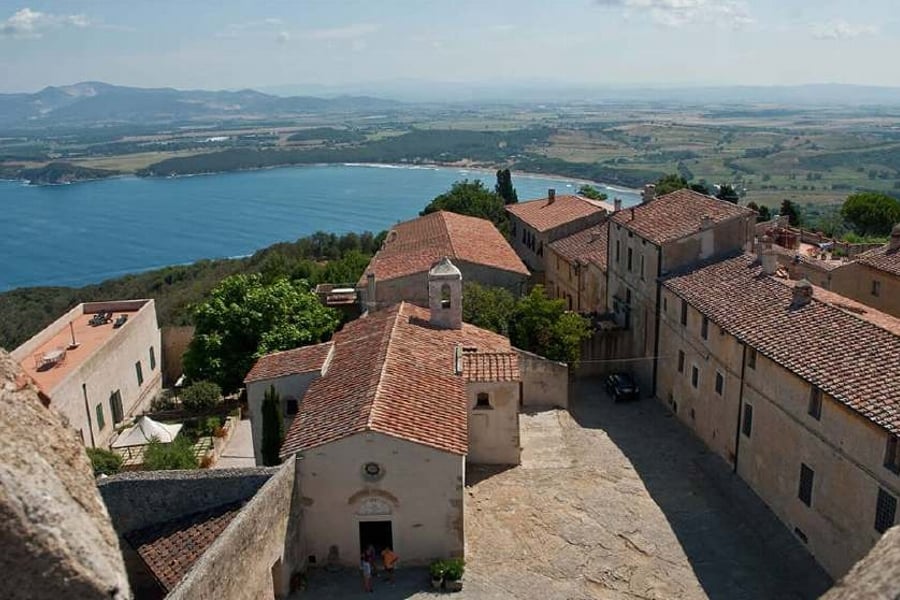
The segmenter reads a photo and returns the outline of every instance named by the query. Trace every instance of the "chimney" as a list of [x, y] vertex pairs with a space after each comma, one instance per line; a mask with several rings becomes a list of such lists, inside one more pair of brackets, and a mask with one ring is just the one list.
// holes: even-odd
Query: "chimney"
[[619, 198], [614, 198], [614, 210], [615, 212], [619, 212], [622, 208], [622, 200]]
[[367, 279], [366, 292], [366, 309], [369, 311], [374, 311], [377, 305], [376, 300], [376, 283], [375, 274], [371, 271], [366, 274]]
[[430, 321], [433, 326], [443, 329], [462, 329], [462, 275], [458, 268], [445, 256], [434, 264], [428, 274], [428, 285], [429, 305], [431, 316]]
[[761, 263], [763, 272], [767, 275], [774, 275], [777, 270], [777, 256], [773, 248], [772, 238], [767, 234], [763, 236], [760, 242], [759, 258]]
[[595, 242], [599, 239], [601, 235], [601, 231], [594, 229], [596, 230], [591, 230], [589, 234], [589, 239], [591, 243]]
[[643, 189], [642, 196], [642, 203], [646, 204], [654, 200], [656, 196], [655, 184], [646, 184]]
[[805, 279], [801, 279], [794, 284], [791, 308], [799, 308], [809, 304], [813, 296], [813, 289], [811, 283]]
[[713, 219], [707, 215], [701, 216], [700, 227], [701, 230], [707, 230], [713, 227]]
[[549, 189], [548, 190], [548, 205], [554, 203], [555, 199], [555, 189], [551, 188]]
[[888, 248], [891, 252], [900, 250], [900, 224], [896, 224], [893, 228], [891, 234]]

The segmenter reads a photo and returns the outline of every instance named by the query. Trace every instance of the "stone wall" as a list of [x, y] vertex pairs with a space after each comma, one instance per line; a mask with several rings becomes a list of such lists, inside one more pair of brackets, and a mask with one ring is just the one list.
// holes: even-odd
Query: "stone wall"
[[249, 469], [234, 469], [134, 472], [122, 473], [102, 480], [97, 483], [116, 530], [120, 535], [216, 507], [250, 498], [277, 472], [277, 468], [253, 468]]
[[270, 477], [167, 597], [171, 600], [255, 600], [259, 598], [284, 598], [288, 592], [291, 574], [301, 569], [304, 553], [301, 544], [299, 490], [295, 484], [296, 478], [295, 461], [293, 457], [277, 469], [276, 473]]
[[191, 326], [169, 326], [161, 328], [161, 346], [163, 387], [172, 387], [183, 373], [183, 356], [194, 335], [195, 328]]
[[569, 398], [568, 390], [569, 379], [568, 364], [560, 362], [552, 361], [535, 354], [521, 350], [515, 349], [519, 356], [520, 372], [522, 379], [522, 405], [524, 410], [555, 407], [567, 409]]

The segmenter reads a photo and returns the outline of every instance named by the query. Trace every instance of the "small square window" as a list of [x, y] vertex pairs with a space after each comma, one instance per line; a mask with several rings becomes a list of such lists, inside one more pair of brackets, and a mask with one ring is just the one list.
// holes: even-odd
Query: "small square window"
[[753, 414], [752, 405], [746, 404], [744, 408], [743, 418], [742, 425], [742, 432], [745, 437], [750, 437], [752, 432], [752, 426]]
[[724, 378], [721, 372], [717, 372], [716, 375], [715, 386], [715, 390], [717, 394], [721, 396], [723, 394], [724, 386]]
[[810, 390], [808, 410], [808, 414], [814, 418], [820, 421], [822, 408], [822, 393], [820, 389], [814, 386]]
[[481, 392], [477, 394], [476, 399], [475, 409], [492, 409], [492, 406], [490, 402], [490, 395], [485, 392]]
[[679, 373], [683, 373], [684, 371], [685, 355], [683, 351], [679, 350], [678, 355], [678, 371]]
[[693, 387], [696, 389], [699, 385], [699, 370], [696, 366], [692, 366], [691, 382]]
[[875, 529], [880, 533], [884, 533], [888, 529], [894, 525], [897, 501], [896, 497], [887, 492], [883, 489], [879, 488], [876, 507], [875, 524]]
[[285, 407], [285, 412], [287, 416], [293, 416], [298, 413], [299, 405], [297, 399], [290, 398], [286, 400]]
[[814, 471], [806, 465], [801, 463], [800, 478], [798, 493], [798, 497], [802, 502], [808, 506], [811, 506], [814, 476]]

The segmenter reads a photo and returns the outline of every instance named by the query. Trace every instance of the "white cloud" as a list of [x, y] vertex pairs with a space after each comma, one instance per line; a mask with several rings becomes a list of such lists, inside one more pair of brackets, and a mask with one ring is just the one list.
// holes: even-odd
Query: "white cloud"
[[93, 25], [86, 16], [82, 14], [65, 15], [45, 13], [25, 7], [15, 12], [4, 21], [0, 21], [0, 37], [5, 37], [23, 39], [34, 39], [42, 37], [45, 32], [52, 29], [68, 27], [84, 28]]
[[878, 33], [878, 28], [872, 25], [852, 24], [842, 20], [835, 20], [827, 22], [812, 24], [811, 29], [813, 37], [817, 39], [847, 39], [870, 35], [874, 35]]
[[647, 14], [656, 23], [667, 26], [676, 27], [700, 23], [708, 24], [713, 23], [738, 27], [748, 25], [754, 21], [745, 3], [739, 0], [596, 0], [597, 4], [604, 7], [623, 8], [628, 19], [636, 15]]
[[[269, 30], [282, 26], [284, 22], [281, 18], [275, 17], [269, 17], [238, 23], [232, 23], [225, 26], [224, 29], [216, 34], [217, 37], [231, 38], [235, 38], [245, 34]], [[276, 39], [281, 40], [281, 34], [279, 33]]]
[[348, 40], [361, 38], [376, 32], [381, 29], [381, 25], [370, 23], [360, 23], [334, 28], [329, 28], [310, 30], [305, 32], [304, 37], [316, 40]]

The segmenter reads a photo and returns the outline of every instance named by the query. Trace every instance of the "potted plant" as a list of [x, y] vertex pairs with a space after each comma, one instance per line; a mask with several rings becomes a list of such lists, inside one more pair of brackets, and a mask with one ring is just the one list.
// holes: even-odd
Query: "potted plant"
[[431, 577], [431, 581], [433, 589], [440, 589], [442, 585], [446, 568], [443, 560], [435, 560], [430, 565], [429, 570]]
[[464, 560], [461, 558], [455, 558], [444, 561], [444, 586], [447, 591], [462, 591], [462, 577], [464, 573]]

